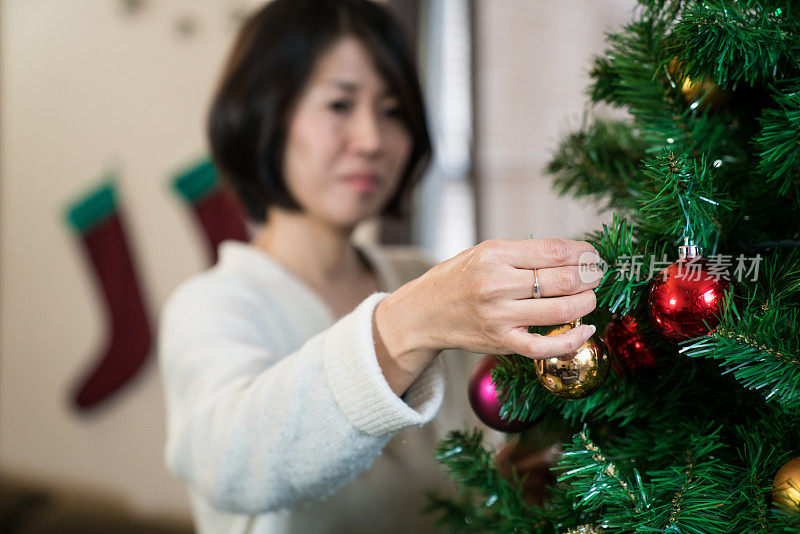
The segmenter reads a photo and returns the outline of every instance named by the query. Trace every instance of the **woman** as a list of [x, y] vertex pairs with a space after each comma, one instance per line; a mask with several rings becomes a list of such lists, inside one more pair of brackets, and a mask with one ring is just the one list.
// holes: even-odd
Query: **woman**
[[[183, 283], [169, 299], [162, 316], [159, 350], [168, 410], [167, 466], [187, 483], [198, 532], [427, 532], [431, 518], [420, 516], [423, 494], [446, 478], [432, 459], [435, 443], [450, 428], [459, 427], [469, 411], [464, 393], [470, 366], [463, 353], [515, 353], [538, 358], [569, 353], [590, 337], [594, 327], [581, 326], [559, 336], [543, 337], [527, 333], [527, 325], [566, 323], [593, 310], [596, 279], [581, 282], [577, 267], [580, 254], [597, 255], [588, 243], [565, 240], [496, 240], [484, 242], [435, 267], [409, 251], [354, 246], [350, 239], [357, 223], [381, 213], [400, 211], [429, 159], [430, 148], [418, 82], [398, 27], [382, 6], [366, 0], [275, 0], [250, 17], [238, 36], [210, 112], [209, 135], [215, 162], [260, 228], [250, 243], [223, 242], [217, 266]], [[543, 298], [531, 298], [536, 268]], [[451, 379], [443, 409], [445, 374]]]

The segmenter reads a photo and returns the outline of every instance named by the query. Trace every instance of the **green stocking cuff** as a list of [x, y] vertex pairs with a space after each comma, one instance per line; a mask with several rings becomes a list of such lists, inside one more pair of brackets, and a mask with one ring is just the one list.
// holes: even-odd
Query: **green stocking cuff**
[[67, 220], [77, 231], [84, 233], [91, 227], [107, 217], [115, 211], [116, 199], [113, 182], [110, 180], [100, 186], [72, 204], [67, 209]]
[[187, 201], [192, 202], [206, 194], [214, 188], [217, 182], [217, 174], [212, 162], [205, 159], [194, 166], [180, 174], [174, 179], [173, 184], [174, 189]]

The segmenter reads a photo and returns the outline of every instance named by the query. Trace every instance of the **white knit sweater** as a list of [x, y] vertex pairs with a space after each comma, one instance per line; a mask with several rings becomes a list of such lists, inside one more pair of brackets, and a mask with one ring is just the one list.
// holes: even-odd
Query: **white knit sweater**
[[[447, 350], [416, 380], [401, 399], [390, 390], [377, 363], [372, 336], [372, 314], [377, 303], [400, 285], [422, 274], [431, 264], [411, 248], [360, 247], [377, 272], [383, 292], [374, 293], [338, 322], [326, 303], [316, 293], [269, 255], [248, 244], [229, 241], [220, 246], [220, 262], [211, 269], [184, 282], [169, 299], [163, 311], [159, 333], [159, 360], [164, 382], [167, 412], [166, 465], [171, 472], [186, 482], [199, 534], [238, 533], [432, 532], [432, 518], [420, 515], [425, 490], [453, 486], [432, 456], [436, 443], [449, 429], [480, 425], [470, 412], [465, 392], [467, 379], [478, 355]], [[444, 374], [451, 378], [445, 408], [436, 416], [445, 395]]]

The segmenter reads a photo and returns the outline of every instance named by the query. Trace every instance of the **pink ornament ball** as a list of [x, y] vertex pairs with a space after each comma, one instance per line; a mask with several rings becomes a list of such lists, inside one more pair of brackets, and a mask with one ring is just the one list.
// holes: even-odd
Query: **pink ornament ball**
[[492, 355], [486, 355], [479, 363], [474, 370], [469, 381], [468, 392], [469, 401], [473, 410], [480, 420], [488, 426], [496, 430], [510, 433], [519, 432], [533, 426], [534, 422], [517, 420], [511, 421], [500, 418], [501, 403], [498, 399], [498, 392], [491, 378], [491, 371], [497, 363], [497, 357]]

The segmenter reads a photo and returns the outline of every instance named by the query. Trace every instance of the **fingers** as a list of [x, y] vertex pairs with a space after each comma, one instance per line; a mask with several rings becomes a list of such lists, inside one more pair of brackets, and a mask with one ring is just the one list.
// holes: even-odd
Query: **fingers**
[[586, 315], [594, 310], [596, 306], [596, 296], [593, 290], [586, 290], [579, 293], [553, 298], [531, 299], [523, 299], [510, 302], [502, 309], [502, 319], [511, 321], [517, 325], [526, 325], [537, 326], [556, 325], [568, 323]]
[[484, 242], [498, 248], [500, 258], [509, 264], [520, 269], [535, 269], [592, 263], [598, 263], [601, 258], [593, 246], [586, 242], [560, 238], [549, 238], [547, 239], [525, 239], [519, 240], [503, 239]]
[[541, 293], [543, 297], [552, 297], [577, 294], [597, 287], [604, 274], [602, 270], [594, 264], [586, 264], [575, 266], [537, 269], [534, 277], [534, 270], [522, 270], [526, 278], [530, 280], [531, 296], [534, 279], [538, 278]]
[[[544, 337], [528, 333], [528, 326], [558, 325], [571, 322], [590, 313], [597, 306], [594, 291], [602, 277], [602, 270], [588, 267], [602, 261], [594, 248], [587, 242], [564, 239], [532, 239], [528, 240], [487, 240], [436, 266], [420, 278], [421, 282], [410, 285], [412, 293], [423, 309], [427, 304], [437, 309], [438, 313], [423, 314], [427, 319], [420, 327], [427, 330], [428, 348], [462, 348], [473, 352], [498, 353], [505, 350], [534, 358], [543, 358], [570, 353], [584, 343], [592, 329], [584, 326], [557, 335]], [[533, 299], [533, 271], [535, 267], [543, 296], [548, 298]]]
[[528, 333], [520, 329], [510, 332], [507, 337], [512, 346], [514, 353], [534, 359], [544, 359], [566, 355], [575, 351], [589, 339], [596, 329], [590, 325], [580, 325], [563, 333], [546, 336]]
[[[536, 277], [539, 283], [541, 293], [543, 297], [552, 297], [575, 294], [598, 287], [600, 281], [604, 274], [602, 270], [593, 264], [586, 265], [536, 269]], [[515, 269], [507, 276], [509, 296], [518, 299], [533, 298], [534, 273], [532, 269]]]

